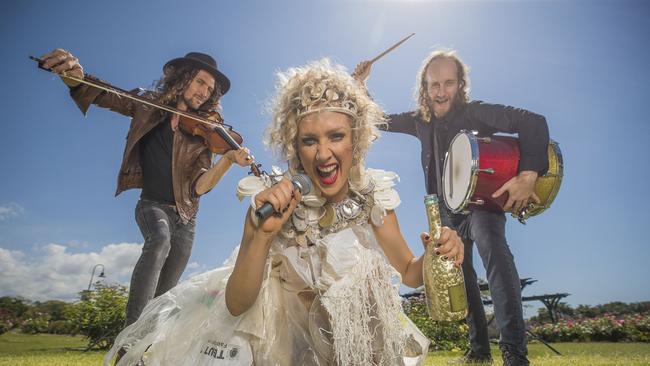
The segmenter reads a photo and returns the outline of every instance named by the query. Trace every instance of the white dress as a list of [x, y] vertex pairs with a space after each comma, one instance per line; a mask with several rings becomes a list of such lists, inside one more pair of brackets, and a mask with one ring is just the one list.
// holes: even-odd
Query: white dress
[[[367, 169], [370, 185], [349, 202], [353, 210], [341, 209], [335, 212], [335, 223], [324, 228], [315, 224], [324, 216], [323, 200], [317, 196], [306, 196], [278, 236], [272, 242], [261, 289], [254, 305], [242, 315], [234, 318], [225, 307], [225, 286], [234, 266], [238, 248], [221, 267], [193, 277], [181, 283], [166, 293], [150, 301], [137, 321], [122, 331], [103, 362], [106, 366], [121, 346], [128, 350], [117, 366], [134, 365], [142, 358], [147, 366], [164, 365], [421, 365], [428, 351], [429, 341], [404, 314], [398, 292], [401, 278], [389, 263], [376, 239], [370, 222], [380, 224], [386, 209], [395, 209], [400, 200], [392, 187], [398, 178], [394, 173]], [[239, 184], [238, 195], [253, 195], [266, 187], [254, 177], [246, 177]]]

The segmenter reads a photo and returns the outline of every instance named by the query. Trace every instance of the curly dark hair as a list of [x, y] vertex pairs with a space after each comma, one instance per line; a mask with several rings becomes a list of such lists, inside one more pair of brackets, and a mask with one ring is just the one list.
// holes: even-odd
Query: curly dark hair
[[[193, 66], [186, 65], [175, 68], [170, 66], [166, 70], [165, 75], [154, 83], [154, 91], [158, 97], [158, 101], [163, 104], [171, 104], [176, 102], [178, 98], [200, 70]], [[215, 79], [215, 87], [213, 92], [209, 99], [200, 106], [198, 110], [207, 111], [220, 109], [220, 99], [223, 95], [219, 86]]]

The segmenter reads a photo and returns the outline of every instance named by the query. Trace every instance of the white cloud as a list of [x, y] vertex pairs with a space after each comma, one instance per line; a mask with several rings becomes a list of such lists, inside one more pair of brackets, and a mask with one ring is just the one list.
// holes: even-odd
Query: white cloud
[[192, 262], [187, 265], [185, 272], [181, 278], [181, 282], [182, 281], [188, 278], [204, 272], [206, 271], [206, 265], [204, 264], [200, 264], [197, 262]]
[[192, 262], [187, 265], [187, 269], [193, 270], [201, 267], [201, 265], [197, 262]]
[[[109, 244], [103, 247], [99, 252], [73, 253], [68, 252], [66, 246], [52, 243], [39, 248], [37, 256], [27, 257], [24, 252], [0, 248], [0, 296], [21, 296], [31, 300], [36, 300], [40, 301], [57, 299], [69, 301], [77, 299], [80, 291], [87, 289], [93, 267], [97, 264], [103, 264], [105, 269], [105, 282], [128, 284], [132, 270], [141, 252], [142, 244], [130, 243]], [[94, 274], [99, 275], [101, 267]]]
[[15, 203], [9, 203], [1, 205], [0, 206], [0, 221], [19, 216], [24, 212], [24, 208], [19, 205]]

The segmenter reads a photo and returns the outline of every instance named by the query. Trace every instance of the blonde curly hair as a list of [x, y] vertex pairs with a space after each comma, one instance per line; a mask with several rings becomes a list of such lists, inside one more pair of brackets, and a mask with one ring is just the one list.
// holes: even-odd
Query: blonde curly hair
[[266, 132], [265, 143], [283, 160], [287, 161], [289, 172], [294, 174], [302, 169], [297, 150], [298, 143], [297, 139], [298, 127], [301, 118], [308, 114], [324, 110], [341, 112], [351, 117], [353, 145], [353, 166], [350, 174], [352, 186], [362, 184], [365, 158], [371, 143], [379, 137], [378, 125], [385, 123], [383, 110], [368, 95], [365, 89], [358, 84], [342, 66], [332, 64], [329, 59], [325, 58], [300, 67], [291, 68], [284, 72], [278, 73], [277, 92], [272, 102], [272, 120]]
[[432, 52], [424, 59], [416, 78], [415, 91], [414, 98], [418, 107], [417, 113], [422, 117], [424, 121], [429, 122], [432, 114], [429, 97], [427, 92], [426, 73], [428, 66], [436, 59], [446, 58], [454, 61], [457, 67], [457, 77], [459, 84], [459, 90], [457, 95], [456, 106], [469, 102], [470, 83], [469, 76], [469, 68], [460, 58], [455, 50], [447, 49], [440, 49]]

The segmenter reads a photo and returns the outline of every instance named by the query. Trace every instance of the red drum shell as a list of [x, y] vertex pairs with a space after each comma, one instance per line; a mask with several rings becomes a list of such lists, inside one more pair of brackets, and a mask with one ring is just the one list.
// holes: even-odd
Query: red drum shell
[[[479, 163], [478, 182], [473, 196], [474, 200], [479, 199], [485, 201], [484, 205], [469, 204], [474, 208], [482, 208], [496, 211], [503, 212], [503, 207], [507, 201], [508, 197], [507, 192], [496, 198], [492, 198], [492, 194], [500, 188], [505, 183], [518, 174], [518, 165], [520, 154], [518, 141], [516, 138], [503, 136], [495, 136], [490, 138], [490, 142], [479, 140]], [[485, 172], [490, 168], [495, 172], [492, 174]]]
[[[450, 161], [459, 157], [448, 152], [445, 158], [443, 173], [443, 196], [448, 208], [454, 212], [466, 212], [470, 209], [480, 208], [499, 212], [503, 212], [503, 208], [508, 198], [507, 193], [493, 199], [491, 195], [509, 180], [518, 174], [518, 165], [520, 153], [518, 139], [506, 136], [495, 136], [482, 138], [478, 137], [472, 132], [462, 131], [451, 142], [449, 151], [453, 151], [455, 144], [461, 144], [463, 140], [469, 139], [469, 146], [470, 150], [460, 157], [465, 161], [455, 162]], [[465, 182], [460, 187], [458, 182], [450, 181], [455, 175], [449, 171], [451, 166], [459, 167], [463, 169], [469, 169], [469, 183]], [[450, 184], [454, 184], [453, 195], [462, 194], [464, 198], [460, 204], [450, 205]]]

